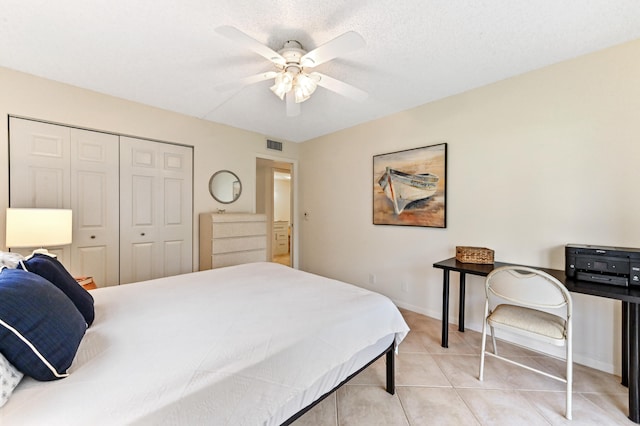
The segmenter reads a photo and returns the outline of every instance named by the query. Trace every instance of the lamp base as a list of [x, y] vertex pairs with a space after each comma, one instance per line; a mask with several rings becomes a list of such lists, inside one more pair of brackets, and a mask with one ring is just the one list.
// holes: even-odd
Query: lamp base
[[25, 257], [25, 260], [27, 260], [31, 258], [36, 254], [40, 254], [50, 256], [48, 257], [56, 258], [57, 256], [53, 253], [49, 252], [47, 249], [43, 248], [37, 248], [39, 249], [35, 249], [29, 256]]

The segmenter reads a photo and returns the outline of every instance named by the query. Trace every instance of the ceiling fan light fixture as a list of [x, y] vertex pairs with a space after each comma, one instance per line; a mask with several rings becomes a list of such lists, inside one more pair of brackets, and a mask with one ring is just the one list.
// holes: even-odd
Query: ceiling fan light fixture
[[302, 89], [301, 87], [297, 86], [293, 88], [294, 92], [295, 100], [296, 103], [300, 103], [305, 101], [310, 98], [310, 94]]
[[285, 94], [291, 90], [293, 86], [294, 77], [291, 73], [287, 71], [283, 71], [275, 76], [274, 85], [270, 87], [271, 91], [283, 101]]
[[316, 81], [307, 74], [303, 73], [299, 73], [296, 77], [294, 81], [294, 89], [295, 99], [296, 103], [300, 103], [306, 101], [313, 94], [317, 87]]
[[310, 51], [305, 51], [301, 43], [295, 40], [287, 40], [284, 44], [282, 49], [277, 52], [236, 28], [229, 26], [222, 26], [215, 29], [219, 34], [271, 61], [276, 69], [242, 79], [238, 84], [226, 84], [220, 85], [220, 90], [228, 90], [274, 78], [274, 83], [270, 88], [272, 92], [282, 100], [286, 100], [287, 116], [295, 116], [300, 114], [300, 103], [306, 101], [314, 92], [318, 86], [357, 101], [363, 101], [368, 97], [366, 92], [334, 78], [311, 70], [312, 68], [364, 46], [366, 41], [360, 35], [353, 31], [349, 31]]

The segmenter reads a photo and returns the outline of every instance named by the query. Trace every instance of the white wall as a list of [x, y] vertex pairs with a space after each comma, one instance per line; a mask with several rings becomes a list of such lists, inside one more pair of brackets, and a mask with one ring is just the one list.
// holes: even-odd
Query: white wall
[[[637, 194], [640, 180], [640, 40], [546, 68], [303, 143], [300, 152], [300, 215], [309, 212], [309, 221], [300, 220], [302, 248], [301, 268], [376, 290], [391, 297], [399, 305], [437, 318], [441, 317], [442, 272], [433, 268], [432, 263], [455, 255], [455, 245], [485, 246], [495, 249], [496, 260], [564, 269], [564, 245], [574, 243], [640, 247], [640, 198]], [[372, 155], [448, 142], [447, 229], [372, 225]], [[574, 293], [575, 361], [608, 371], [620, 372], [620, 303]], [[467, 277], [467, 327], [480, 330], [483, 302], [482, 279]], [[457, 322], [457, 306], [452, 302], [451, 321]], [[457, 285], [452, 285], [451, 301], [457, 300]], [[407, 293], [401, 290], [403, 280], [409, 285]], [[370, 283], [370, 273], [376, 276], [376, 284]], [[457, 283], [457, 274], [452, 274], [452, 282]]]
[[[198, 254], [198, 216], [199, 212], [214, 211], [221, 208], [229, 212], [254, 212], [256, 196], [255, 180], [256, 170], [256, 156], [274, 157], [273, 151], [267, 151], [265, 136], [108, 96], [14, 71], [0, 67], [0, 117], [4, 117], [4, 126], [7, 126], [9, 115], [38, 119], [68, 125], [193, 146], [194, 150], [194, 269], [197, 270]], [[221, 169], [227, 169], [236, 173], [242, 181], [243, 189], [240, 199], [232, 204], [220, 204], [209, 195], [208, 186], [210, 175]], [[8, 205], [8, 132], [3, 130], [0, 134], [0, 188], [0, 250], [5, 250], [5, 210]], [[281, 158], [287, 160], [297, 160], [299, 144], [284, 142]]]
[[284, 179], [274, 179], [274, 221], [290, 221], [291, 211], [291, 194], [290, 196], [291, 187], [290, 180]]

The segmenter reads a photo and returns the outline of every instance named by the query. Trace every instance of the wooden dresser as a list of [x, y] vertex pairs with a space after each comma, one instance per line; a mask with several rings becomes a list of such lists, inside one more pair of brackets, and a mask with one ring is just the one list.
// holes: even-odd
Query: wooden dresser
[[272, 244], [272, 250], [274, 255], [280, 255], [287, 254], [289, 251], [288, 221], [276, 221], [273, 223]]
[[200, 213], [199, 247], [200, 255], [199, 269], [203, 270], [252, 262], [266, 261], [267, 232], [266, 215], [262, 214], [238, 213]]

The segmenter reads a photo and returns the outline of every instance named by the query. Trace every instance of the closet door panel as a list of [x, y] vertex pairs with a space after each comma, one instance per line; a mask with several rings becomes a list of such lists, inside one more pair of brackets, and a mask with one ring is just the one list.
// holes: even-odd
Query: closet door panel
[[135, 243], [131, 244], [132, 262], [132, 269], [130, 279], [131, 280], [126, 282], [136, 282], [148, 280], [158, 277], [157, 264], [155, 257], [157, 257], [154, 252], [154, 243], [150, 242], [145, 242], [143, 243]]
[[154, 146], [149, 146], [149, 147], [130, 145], [135, 143], [142, 144], [152, 144], [154, 142], [122, 137], [128, 142], [128, 146], [131, 151], [130, 166], [135, 167], [146, 168], [150, 170], [155, 169], [156, 159], [157, 154]]
[[115, 135], [78, 129], [71, 129], [71, 197], [74, 214], [74, 237], [72, 247], [72, 259], [71, 272], [77, 276], [92, 276], [99, 287], [115, 285], [119, 284], [119, 175], [118, 171], [119, 155], [119, 138]]
[[162, 256], [158, 257], [161, 251], [155, 241], [159, 213], [157, 203], [158, 198], [155, 194], [157, 190], [159, 174], [155, 167], [157, 154], [152, 142], [125, 137], [120, 137], [120, 163], [121, 167], [120, 176], [121, 190], [120, 194], [121, 212], [120, 271], [121, 283], [129, 283], [162, 276]]
[[163, 224], [161, 238], [165, 243], [165, 247], [170, 247], [170, 251], [175, 254], [171, 256], [171, 269], [167, 271], [167, 275], [192, 272], [192, 207], [193, 179], [192, 175], [193, 149], [188, 147], [166, 144], [162, 144], [163, 172], [163, 192], [164, 196], [163, 211]]
[[183, 203], [181, 202], [176, 203], [172, 202], [174, 199], [183, 200], [184, 196], [184, 184], [183, 180], [175, 179], [164, 179], [164, 208], [165, 226], [180, 226], [184, 224], [183, 211]]
[[192, 149], [174, 145], [125, 137], [121, 137], [121, 235], [121, 279], [123, 283], [189, 272], [192, 270]]
[[154, 200], [155, 184], [156, 176], [147, 176], [136, 174], [131, 176], [131, 225], [135, 227], [149, 227], [154, 226], [157, 215]]
[[16, 198], [12, 195], [12, 207], [18, 207], [18, 204], [36, 208], [64, 208], [68, 195], [64, 189], [64, 187], [68, 181], [65, 170], [59, 169], [47, 168], [36, 166], [28, 166], [25, 170], [29, 176], [24, 183], [26, 187], [24, 191], [15, 191]]
[[79, 247], [74, 251], [73, 260], [75, 267], [82, 271], [88, 271], [84, 275], [93, 277], [94, 281], [98, 286], [103, 287], [109, 285], [115, 285], [118, 283], [109, 282], [113, 267], [109, 263], [109, 251], [110, 247], [104, 246], [88, 246], [86, 247]]
[[[62, 126], [11, 117], [9, 121], [10, 151], [9, 169], [10, 183], [9, 191], [10, 195], [9, 206], [19, 208], [71, 208], [71, 195], [69, 189], [71, 176], [70, 169], [70, 129]], [[61, 262], [69, 269], [71, 262], [71, 250], [69, 246], [60, 247], [45, 247], [52, 253], [56, 254]], [[15, 248], [12, 250], [28, 256], [37, 247], [31, 248]]]
[[16, 118], [11, 117], [10, 122], [10, 207], [39, 208], [71, 208], [69, 188], [70, 182], [70, 131], [67, 127]]
[[180, 240], [175, 241], [164, 241], [164, 275], [167, 276], [177, 275], [183, 273], [182, 260], [182, 253], [184, 249], [184, 241]]

